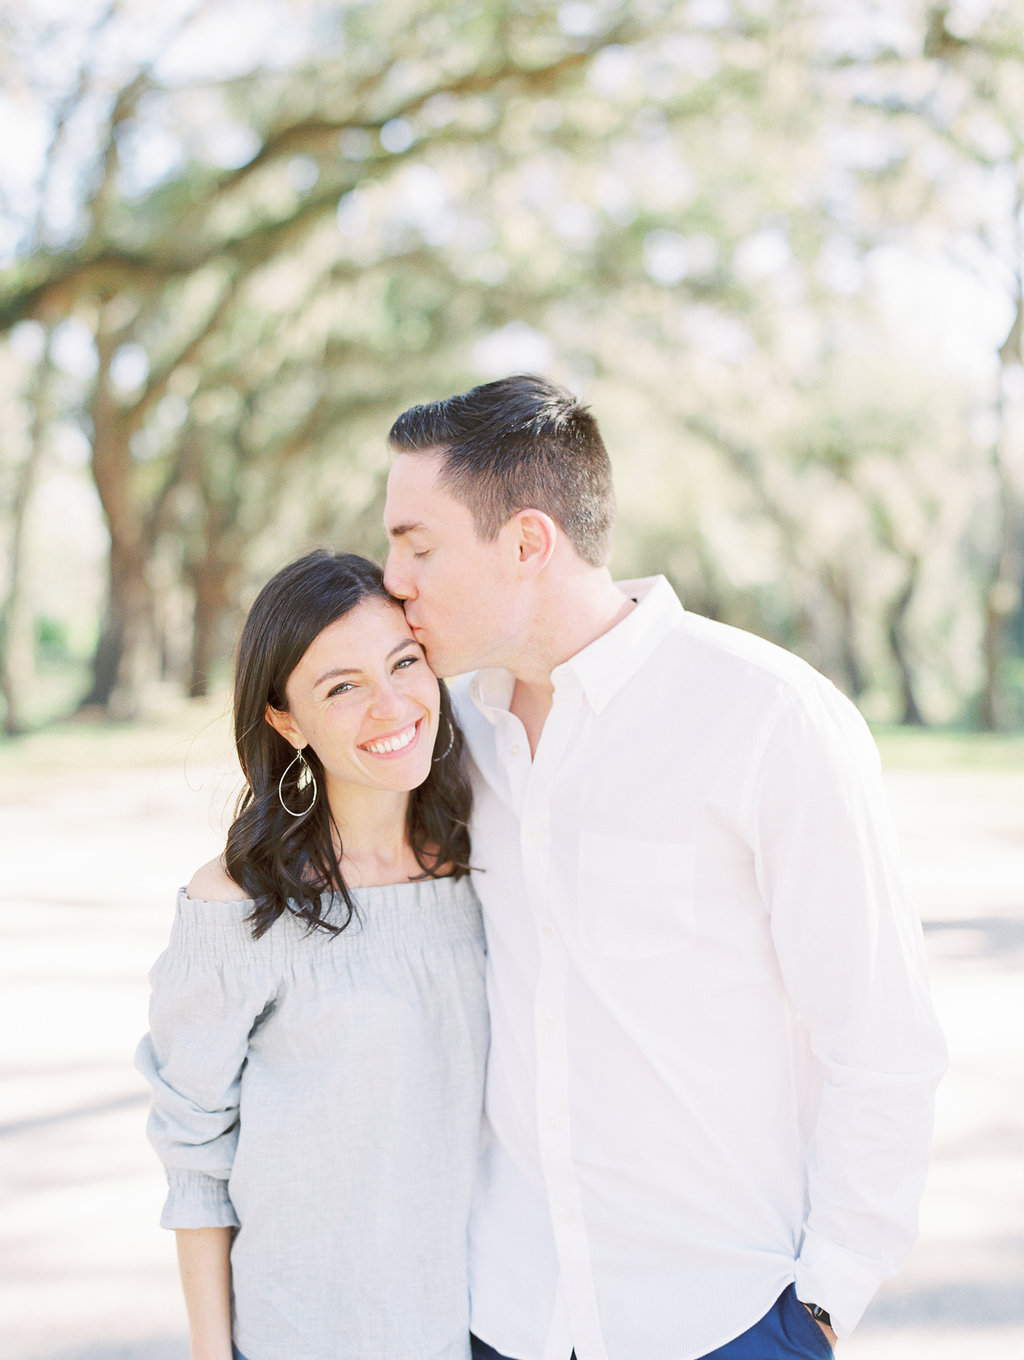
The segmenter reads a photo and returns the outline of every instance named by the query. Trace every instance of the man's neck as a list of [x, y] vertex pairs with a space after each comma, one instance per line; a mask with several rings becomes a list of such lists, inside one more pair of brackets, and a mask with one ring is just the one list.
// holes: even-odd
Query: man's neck
[[535, 621], [528, 647], [511, 668], [516, 681], [509, 709], [522, 722], [530, 744], [531, 752], [535, 753], [553, 698], [552, 672], [617, 625], [636, 606], [617, 589], [606, 570], [573, 582], [555, 598], [550, 608]]

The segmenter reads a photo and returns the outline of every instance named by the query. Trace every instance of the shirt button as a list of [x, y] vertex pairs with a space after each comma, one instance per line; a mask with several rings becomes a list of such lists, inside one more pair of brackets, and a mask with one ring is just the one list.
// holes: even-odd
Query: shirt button
[[546, 1016], [542, 1022], [542, 1027], [545, 1032], [550, 1033], [554, 1032], [557, 1027], [557, 1020], [551, 1016]]
[[554, 928], [549, 924], [542, 926], [541, 933], [545, 939], [550, 940], [554, 938]]
[[519, 755], [521, 750], [521, 746], [517, 743], [512, 745], [509, 750], [510, 756], [515, 757]]
[[546, 1119], [546, 1127], [549, 1131], [556, 1132], [562, 1128], [562, 1122], [560, 1118], [553, 1116]]
[[560, 1215], [562, 1223], [568, 1226], [570, 1226], [575, 1223], [575, 1213], [570, 1209], [564, 1209]]

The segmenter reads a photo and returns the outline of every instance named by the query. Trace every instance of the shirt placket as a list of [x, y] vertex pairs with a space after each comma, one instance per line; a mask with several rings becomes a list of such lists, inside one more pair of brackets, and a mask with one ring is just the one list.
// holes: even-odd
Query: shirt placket
[[[538, 942], [538, 967], [534, 1011], [537, 1137], [561, 1279], [564, 1310], [558, 1308], [543, 1356], [564, 1360], [573, 1346], [581, 1360], [604, 1360], [606, 1352], [600, 1328], [580, 1191], [572, 1156], [566, 999], [569, 959], [557, 918], [567, 904], [554, 901], [550, 863], [559, 768], [572, 730], [581, 717], [582, 694], [573, 676], [556, 687], [554, 702], [526, 782], [521, 821], [521, 851], [524, 881]], [[562, 1335], [567, 1314], [572, 1336]]]

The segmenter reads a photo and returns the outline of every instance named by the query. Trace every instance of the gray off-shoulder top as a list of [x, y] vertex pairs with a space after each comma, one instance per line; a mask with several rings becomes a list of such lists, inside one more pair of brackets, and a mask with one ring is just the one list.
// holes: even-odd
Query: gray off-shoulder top
[[154, 1088], [148, 1133], [167, 1170], [169, 1193], [161, 1221], [165, 1227], [235, 1226], [231, 1255], [236, 1347], [251, 1360], [462, 1360], [469, 1356], [465, 1228], [478, 1151], [487, 1037], [483, 936], [478, 903], [468, 878], [447, 878], [356, 890], [358, 917], [341, 935], [307, 934], [294, 916], [283, 917], [257, 942], [244, 919], [253, 903], [194, 901], [181, 891], [170, 943], [153, 969], [149, 1033], [138, 1046], [137, 1065]]

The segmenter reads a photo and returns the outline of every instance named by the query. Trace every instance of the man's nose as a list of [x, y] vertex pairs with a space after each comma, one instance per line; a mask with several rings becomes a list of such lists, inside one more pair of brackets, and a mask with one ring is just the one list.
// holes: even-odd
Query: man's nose
[[404, 600], [411, 598], [413, 593], [405, 576], [401, 571], [397, 563], [393, 552], [389, 552], [384, 569], [384, 584], [387, 591], [396, 598]]

